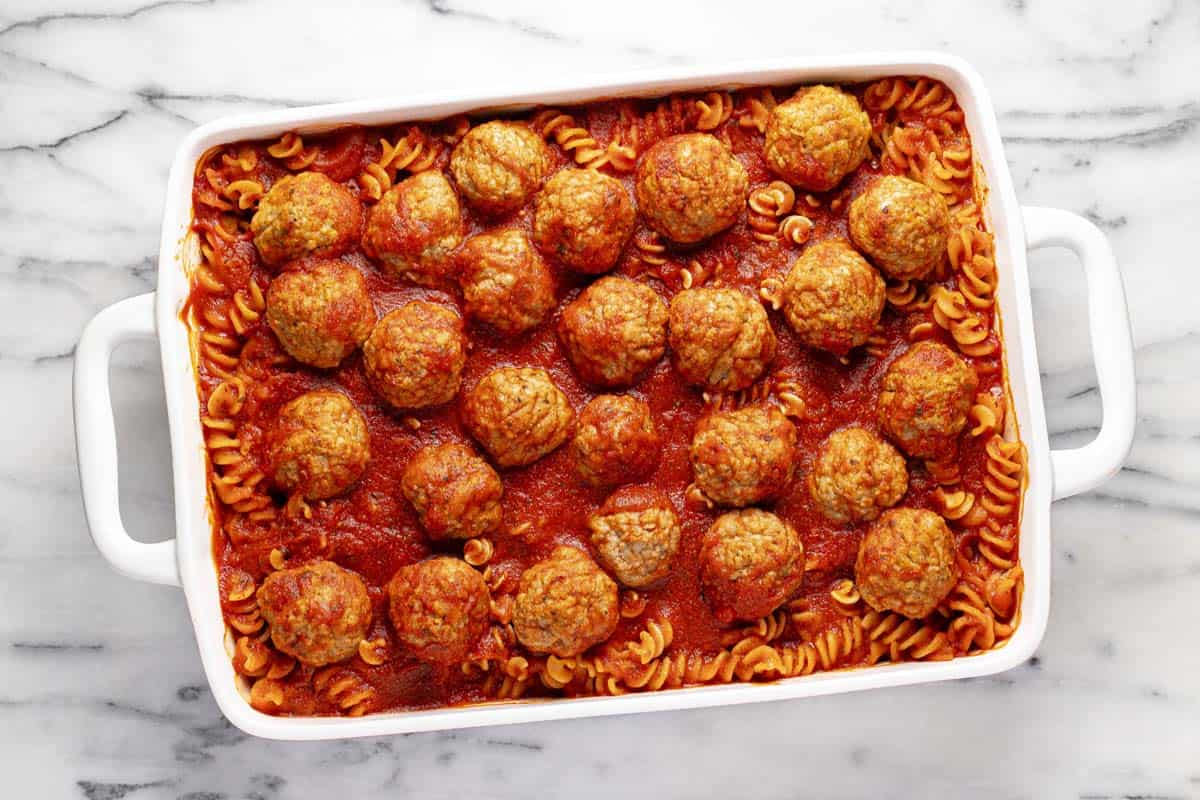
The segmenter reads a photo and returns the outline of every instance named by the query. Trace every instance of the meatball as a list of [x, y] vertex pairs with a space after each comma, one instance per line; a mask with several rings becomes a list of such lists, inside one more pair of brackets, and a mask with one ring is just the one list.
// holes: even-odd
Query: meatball
[[809, 493], [820, 512], [828, 519], [840, 523], [874, 520], [885, 509], [898, 503], [907, 490], [907, 473], [905, 459], [893, 446], [862, 427], [850, 427], [832, 433], [822, 444], [807, 480]]
[[885, 283], [875, 269], [844, 240], [826, 240], [808, 247], [796, 261], [783, 282], [779, 298], [781, 308], [790, 326], [805, 345], [841, 355], [865, 342], [879, 322], [885, 302]]
[[363, 362], [367, 377], [374, 391], [398, 410], [412, 410], [446, 403], [458, 392], [466, 355], [466, 345], [462, 321], [454, 312], [444, 306], [422, 301], [413, 301], [387, 314], [378, 322], [363, 346]]
[[459, 559], [450, 557], [437, 557], [400, 568], [388, 584], [389, 616], [400, 641], [420, 660], [442, 664], [454, 664], [466, 660], [473, 647], [487, 631], [489, 608], [489, 592], [481, 574]]
[[367, 255], [380, 261], [394, 277], [405, 278], [422, 285], [435, 286], [443, 284], [449, 276], [451, 254], [462, 241], [462, 218], [459, 200], [452, 186], [440, 171], [428, 170], [411, 176], [387, 191], [369, 213], [362, 240], [362, 246]]
[[331, 368], [336, 366], [365, 340], [376, 321], [376, 314], [362, 274], [344, 262], [333, 260], [321, 260], [305, 268], [282, 273], [271, 282], [267, 295], [266, 320], [285, 351], [298, 361], [317, 368]]
[[526, 125], [509, 121], [490, 121], [468, 131], [451, 153], [450, 169], [459, 189], [471, 204], [484, 213], [496, 215], [509, 213], [521, 207], [536, 190], [550, 168], [550, 154], [544, 140]]
[[879, 423], [884, 432], [911, 457], [934, 459], [953, 453], [957, 437], [966, 425], [967, 415], [978, 384], [977, 374], [961, 357], [941, 343], [927, 341], [917, 343], [890, 365], [882, 380], [878, 406]]
[[758, 509], [746, 509], [724, 513], [717, 518], [702, 538], [700, 556], [700, 579], [704, 594], [718, 621], [727, 624], [735, 619], [752, 620], [768, 615], [797, 592], [803, 581], [805, 561], [803, 543], [794, 528], [774, 514]]
[[480, 234], [470, 239], [459, 253], [458, 280], [465, 299], [465, 307], [468, 315], [506, 334], [517, 334], [538, 326], [556, 304], [554, 280], [543, 258], [530, 244], [525, 234], [515, 229]]
[[740, 507], [780, 498], [791, 483], [795, 467], [797, 436], [794, 426], [782, 413], [773, 407], [750, 406], [734, 411], [714, 411], [699, 420], [690, 448], [690, 456], [696, 487], [717, 505]]
[[602, 273], [614, 266], [634, 228], [635, 213], [632, 201], [624, 185], [615, 178], [591, 169], [563, 169], [551, 178], [536, 198], [533, 225], [533, 240], [547, 257], [556, 259], [568, 267], [586, 273]]
[[666, 348], [667, 306], [655, 291], [647, 285], [621, 277], [609, 276], [596, 281], [563, 309], [559, 324], [559, 337], [575, 370], [584, 381], [597, 386], [612, 388], [631, 385], [644, 372], [661, 358]]
[[512, 622], [518, 641], [531, 651], [565, 657], [576, 656], [591, 646], [608, 638], [615, 629], [618, 619], [618, 586], [585, 553], [572, 547], [558, 546], [550, 557], [535, 564], [522, 574], [514, 606]]
[[856, 246], [865, 253], [880, 270], [895, 279], [926, 279], [945, 258], [950, 229], [949, 207], [941, 194], [921, 183], [902, 176], [885, 176], [873, 182], [866, 191], [852, 202], [849, 213], [849, 232]]
[[789, 183], [810, 191], [826, 191], [832, 189], [847, 175], [857, 168], [869, 155], [870, 120], [855, 97], [830, 86], [818, 85], [801, 89], [794, 96], [775, 107], [768, 120], [765, 133], [764, 155], [769, 167]]
[[637, 481], [648, 476], [658, 464], [661, 439], [655, 427], [648, 404], [644, 401], [630, 396], [600, 395], [588, 403], [580, 414], [572, 448], [578, 472], [587, 483], [598, 486]]
[[954, 537], [941, 516], [928, 510], [902, 507], [886, 511], [868, 530], [860, 545], [855, 566], [856, 583], [864, 601], [876, 611], [892, 611], [913, 618], [922, 618], [930, 614], [952, 589], [957, 581]]
[[588, 520], [592, 543], [598, 554], [601, 564], [614, 574], [621, 583], [636, 589], [650, 588], [668, 576], [679, 546], [681, 534], [679, 518], [667, 497], [657, 490], [643, 487], [625, 487], [612, 494]]
[[327, 499], [343, 493], [361, 477], [370, 458], [369, 436], [366, 421], [352, 401], [341, 392], [330, 390], [316, 390], [299, 396], [282, 407], [267, 438], [268, 460], [273, 481], [280, 490], [312, 500]]
[[367, 587], [360, 576], [331, 562], [322, 560], [308, 565], [276, 571], [267, 576], [257, 591], [256, 599], [259, 611], [268, 624], [272, 641], [277, 649], [310, 666], [318, 667], [345, 660], [355, 655], [371, 623], [372, 609]]
[[402, 476], [401, 489], [414, 508], [424, 528], [433, 539], [469, 539], [494, 530], [500, 525], [503, 484], [495, 470], [469, 447], [456, 443], [425, 446], [409, 462]]
[[554, 383], [548, 373], [541, 369], [503, 367], [488, 373], [467, 396], [463, 405], [463, 422], [469, 431], [502, 468], [527, 465], [552, 452], [570, 437], [576, 416], [566, 396]]
[[749, 178], [744, 167], [716, 137], [705, 133], [689, 133], [670, 137], [655, 144], [643, 155], [637, 167], [635, 188], [638, 205], [652, 228], [669, 239], [684, 244], [699, 242], [731, 226], [741, 214], [746, 198]]
[[777, 342], [765, 310], [758, 301], [733, 288], [698, 288], [681, 291], [670, 301], [669, 338], [675, 368], [687, 382], [713, 390], [731, 392], [746, 388], [761, 376], [775, 355]]
[[254, 242], [263, 261], [270, 265], [278, 265], [308, 255], [331, 257], [346, 252], [358, 237], [362, 218], [361, 204], [350, 190], [318, 172], [304, 172], [283, 177], [261, 198], [250, 224]]

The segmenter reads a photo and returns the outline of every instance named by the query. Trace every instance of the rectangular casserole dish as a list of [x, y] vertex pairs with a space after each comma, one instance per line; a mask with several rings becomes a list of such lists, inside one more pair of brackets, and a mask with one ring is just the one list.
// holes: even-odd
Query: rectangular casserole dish
[[[229, 720], [251, 735], [302, 741], [775, 700], [991, 674], [1013, 667], [1030, 657], [1044, 634], [1049, 607], [1050, 502], [1096, 486], [1117, 470], [1131, 445], [1135, 414], [1135, 391], [1130, 330], [1119, 271], [1104, 235], [1085, 219], [1061, 210], [1019, 207], [1003, 155], [995, 116], [979, 74], [959, 59], [935, 53], [900, 53], [785, 60], [726, 68], [654, 70], [573, 87], [547, 86], [520, 93], [465, 93], [450, 97], [415, 96], [285, 110], [215, 121], [196, 130], [179, 146], [168, 181], [156, 292], [122, 301], [101, 312], [86, 328], [77, 350], [74, 392], [79, 467], [86, 514], [96, 545], [117, 570], [133, 578], [183, 587], [212, 694]], [[188, 330], [179, 314], [189, 293], [189, 276], [200, 260], [195, 237], [190, 234], [193, 171], [199, 158], [212, 147], [233, 141], [269, 138], [290, 130], [311, 134], [348, 124], [370, 125], [439, 118], [476, 110], [579, 103], [616, 96], [651, 97], [673, 92], [822, 81], [858, 82], [891, 75], [922, 75], [944, 82], [957, 96], [973, 141], [976, 166], [985, 176], [990, 195], [984, 214], [994, 235], [1012, 412], [1028, 451], [1028, 486], [1023, 508], [1020, 556], [1026, 574], [1019, 629], [1004, 648], [946, 662], [904, 663], [793, 678], [765, 684], [717, 685], [638, 694], [376, 714], [360, 718], [274, 717], [254, 710], [238, 691], [227, 650], [214, 563], [205, 456]], [[1058, 245], [1075, 250], [1086, 269], [1093, 349], [1104, 408], [1104, 421], [1095, 442], [1073, 450], [1050, 451], [1039, 380], [1025, 250]], [[119, 517], [116, 446], [108, 383], [108, 365], [112, 350], [126, 339], [156, 337], [160, 342], [170, 428], [177, 531], [174, 540], [152, 544], [136, 543], [126, 532]]]

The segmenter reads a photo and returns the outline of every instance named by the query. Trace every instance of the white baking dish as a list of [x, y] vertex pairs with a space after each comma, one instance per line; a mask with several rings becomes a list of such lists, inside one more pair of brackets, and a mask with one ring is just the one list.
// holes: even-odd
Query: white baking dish
[[[1101, 231], [1084, 219], [1064, 211], [1019, 207], [1005, 161], [993, 108], [978, 74], [960, 59], [933, 53], [901, 53], [786, 60], [717, 69], [648, 70], [579, 87], [542, 87], [516, 93], [463, 93], [448, 97], [414, 96], [294, 109], [225, 119], [196, 129], [180, 146], [170, 173], [163, 226], [157, 292], [124, 300], [100, 312], [85, 329], [77, 351], [74, 394], [78, 457], [86, 515], [97, 547], [119, 572], [138, 579], [183, 586], [211, 691], [225, 715], [239, 728], [259, 736], [301, 741], [776, 700], [984, 675], [1008, 669], [1029, 658], [1045, 633], [1050, 597], [1050, 502], [1094, 487], [1117, 471], [1131, 444], [1135, 417], [1135, 393], [1131, 337], [1121, 278], [1111, 250]], [[721, 685], [611, 697], [490, 704], [463, 708], [378, 714], [355, 719], [273, 717], [254, 710], [236, 689], [218, 596], [207, 495], [205, 457], [187, 329], [179, 316], [199, 253], [188, 245], [194, 166], [201, 155], [213, 146], [239, 140], [273, 137], [291, 129], [309, 133], [351, 123], [373, 125], [443, 117], [476, 109], [576, 103], [614, 96], [648, 96], [708, 88], [826, 81], [857, 82], [890, 75], [924, 75], [944, 81], [957, 95], [973, 139], [975, 156], [989, 187], [988, 219], [995, 236], [1000, 279], [999, 297], [1014, 413], [1028, 451], [1028, 489], [1024, 505], [1020, 552], [1026, 580], [1019, 630], [1004, 648], [946, 662], [896, 664], [755, 684]], [[1026, 249], [1061, 245], [1077, 252], [1087, 273], [1092, 342], [1104, 410], [1103, 424], [1095, 441], [1079, 449], [1049, 450], [1034, 339]], [[123, 527], [118, 508], [117, 454], [108, 383], [110, 352], [125, 340], [158, 336], [160, 343], [171, 435], [177, 531], [174, 540], [148, 545], [132, 540]]]

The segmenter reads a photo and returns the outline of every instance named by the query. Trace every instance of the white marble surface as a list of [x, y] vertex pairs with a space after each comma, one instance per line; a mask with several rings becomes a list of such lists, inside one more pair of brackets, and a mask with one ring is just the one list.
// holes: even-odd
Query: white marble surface
[[[1200, 6], [1193, 0], [1029, 0], [800, 3], [490, 3], [469, 0], [337, 5], [338, 12], [308, 12], [296, 1], [7, 0], [0, 7], [0, 381], [7, 422], [0, 434], [0, 796], [19, 798], [194, 798], [603, 796], [848, 797], [1200, 797], [1200, 403], [1200, 271], [1194, 263], [1200, 148]], [[569, 77], [643, 65], [900, 46], [943, 48], [972, 59], [992, 88], [1021, 200], [1084, 212], [1110, 233], [1126, 277], [1138, 351], [1140, 424], [1129, 466], [1104, 488], [1054, 506], [1054, 603], [1049, 632], [1035, 662], [996, 678], [770, 705], [323, 744], [281, 744], [249, 739], [223, 721], [206, 689], [181, 593], [120, 578], [104, 564], [89, 541], [78, 497], [69, 397], [72, 351], [84, 321], [109, 302], [153, 289], [163, 186], [174, 147], [191, 126], [230, 112], [422, 89], [483, 85], [514, 86], [549, 69]], [[1099, 418], [1077, 267], [1061, 254], [1041, 253], [1031, 263], [1052, 441], [1061, 446], [1090, 437]], [[149, 540], [172, 533], [166, 432], [157, 353], [146, 345], [128, 348], [113, 373], [121, 436], [123, 509], [130, 527]]]

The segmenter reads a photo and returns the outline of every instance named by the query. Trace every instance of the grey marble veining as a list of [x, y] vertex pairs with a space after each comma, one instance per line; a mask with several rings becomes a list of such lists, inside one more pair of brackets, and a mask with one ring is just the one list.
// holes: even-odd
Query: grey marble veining
[[[0, 376], [7, 422], [0, 435], [0, 796], [102, 800], [176, 798], [651, 796], [1200, 798], [1200, 405], [1200, 272], [1195, 263], [1200, 137], [1200, 6], [1192, 0], [839, 2], [550, 4], [446, 0], [306, 9], [294, 1], [9, 0], [0, 7]], [[248, 738], [224, 722], [206, 689], [181, 592], [122, 579], [105, 566], [89, 541], [78, 498], [69, 398], [71, 356], [83, 323], [107, 303], [153, 289], [165, 174], [178, 141], [192, 126], [227, 113], [365, 96], [469, 86], [511, 88], [552, 70], [565, 79], [648, 65], [901, 47], [949, 49], [974, 61], [992, 90], [1021, 202], [1062, 207], [1087, 215], [1109, 233], [1125, 274], [1138, 353], [1140, 424], [1127, 469], [1099, 490], [1054, 506], [1054, 604], [1046, 641], [1030, 664], [989, 679], [767, 705], [320, 744], [281, 744]], [[1052, 442], [1063, 447], [1093, 436], [1099, 417], [1079, 268], [1061, 253], [1039, 252], [1030, 264]], [[168, 447], [157, 352], [147, 344], [125, 348], [112, 372], [122, 458], [122, 503], [128, 526], [147, 540], [172, 534]]]

